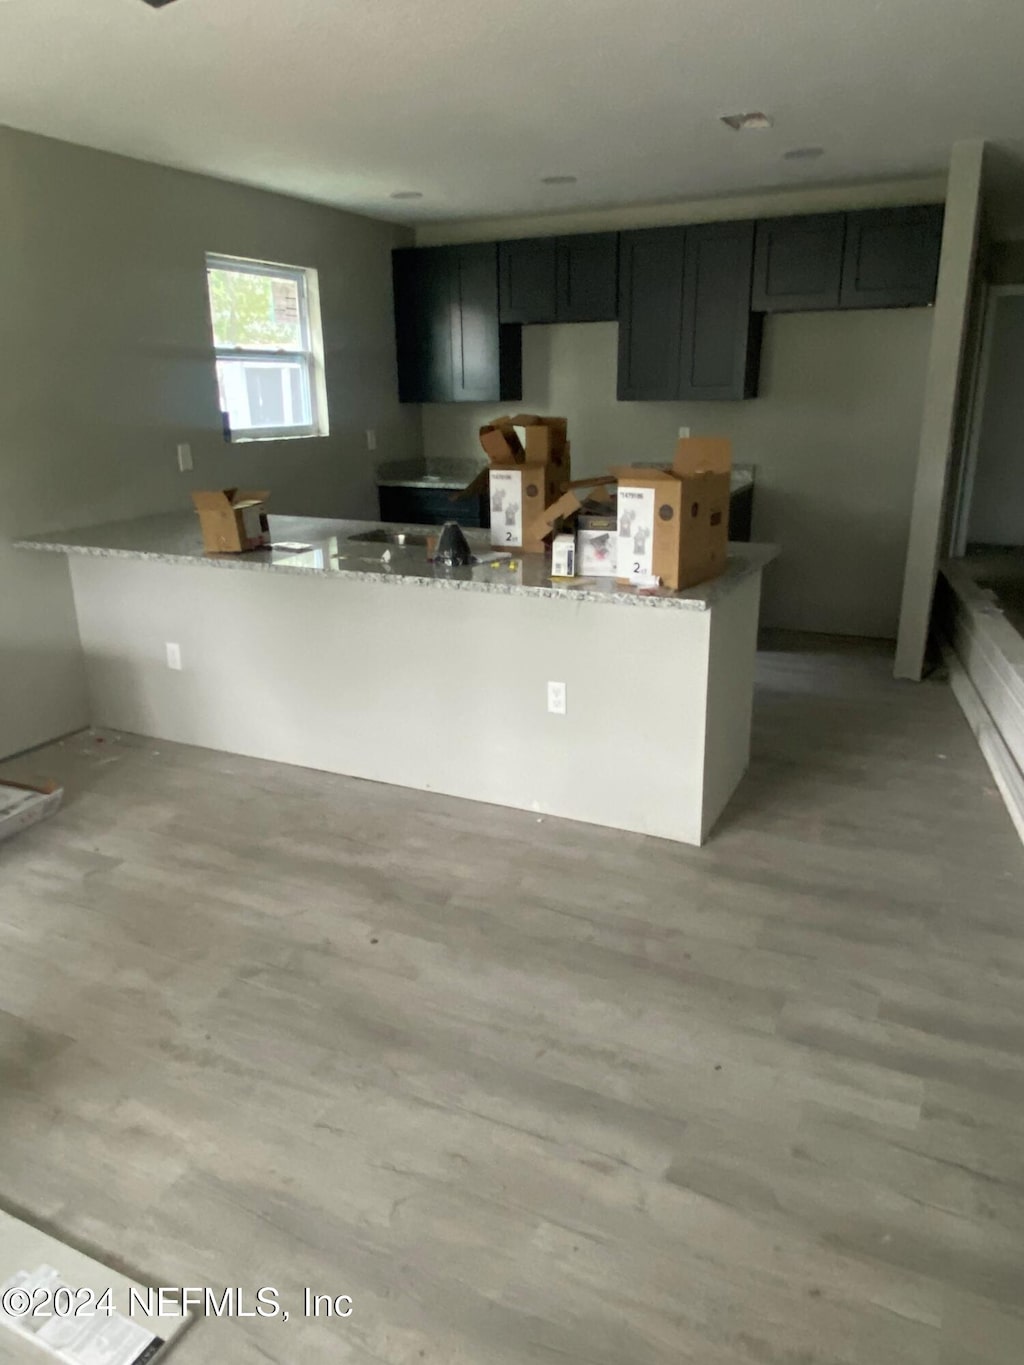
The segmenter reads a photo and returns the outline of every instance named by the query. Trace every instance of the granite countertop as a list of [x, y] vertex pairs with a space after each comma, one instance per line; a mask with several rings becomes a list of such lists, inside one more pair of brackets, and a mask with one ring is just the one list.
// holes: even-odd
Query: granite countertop
[[[192, 510], [31, 537], [16, 542], [16, 548], [35, 551], [133, 559], [198, 566], [215, 570], [293, 573], [476, 592], [528, 595], [637, 606], [705, 611], [738, 582], [777, 557], [777, 546], [730, 543], [727, 571], [715, 579], [688, 590], [642, 592], [609, 579], [582, 578], [566, 582], [552, 581], [546, 556], [513, 552], [516, 557], [492, 562], [488, 530], [466, 530], [467, 540], [483, 562], [475, 566], [448, 570], [428, 564], [423, 546], [401, 547], [354, 541], [352, 537], [382, 528], [379, 522], [270, 516], [272, 547], [242, 554], [208, 555], [204, 552], [197, 517]], [[437, 535], [439, 527], [392, 526], [388, 529]]]
[[442, 474], [438, 473], [421, 473], [405, 476], [377, 477], [377, 487], [395, 487], [446, 490], [461, 490], [467, 486], [479, 471], [470, 471], [464, 475], [459, 473]]

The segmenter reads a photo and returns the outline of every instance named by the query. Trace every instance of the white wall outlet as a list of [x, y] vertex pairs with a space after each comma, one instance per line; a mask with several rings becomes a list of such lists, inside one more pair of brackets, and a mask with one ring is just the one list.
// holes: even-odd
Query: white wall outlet
[[167, 667], [172, 670], [179, 671], [182, 669], [182, 661], [180, 645], [177, 643], [168, 642], [165, 647]]
[[549, 713], [562, 715], [566, 714], [567, 705], [566, 684], [559, 681], [549, 681], [547, 687], [548, 709]]
[[177, 446], [177, 458], [179, 471], [183, 473], [192, 471], [193, 467], [193, 462], [190, 444], [186, 443], [179, 443]]
[[366, 445], [368, 451], [372, 452], [377, 449], [377, 434], [375, 429], [366, 429]]
[[689, 438], [691, 434], [691, 429], [687, 426], [680, 426], [678, 432], [679, 438]]

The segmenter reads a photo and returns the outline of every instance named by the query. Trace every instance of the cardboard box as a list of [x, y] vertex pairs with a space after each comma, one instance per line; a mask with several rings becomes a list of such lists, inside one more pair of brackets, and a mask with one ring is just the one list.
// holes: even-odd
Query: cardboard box
[[572, 481], [557, 498], [544, 509], [527, 529], [532, 539], [542, 541], [557, 531], [568, 529], [576, 513], [588, 505], [610, 506], [614, 490], [610, 487], [616, 483], [614, 474]]
[[534, 528], [538, 518], [558, 497], [570, 477], [570, 445], [567, 439], [567, 419], [541, 417], [530, 413], [498, 418], [480, 428], [480, 441], [490, 463], [487, 472], [492, 545], [538, 553], [544, 549], [544, 537]]
[[492, 465], [489, 471], [489, 491], [491, 526], [491, 545], [509, 548], [520, 548], [528, 552], [544, 552], [544, 536], [537, 533], [536, 524], [545, 509], [558, 498], [561, 483], [557, 467], [550, 464], [514, 464], [510, 465]]
[[245, 491], [237, 489], [192, 492], [192, 498], [198, 513], [205, 552], [210, 553], [239, 553], [259, 548], [269, 542], [269, 524], [262, 508], [270, 494], [265, 491]]
[[564, 533], [555, 536], [552, 545], [551, 578], [572, 578], [576, 576], [576, 543], [574, 535]]
[[581, 512], [577, 519], [577, 573], [584, 577], [617, 577], [618, 528], [616, 514], [586, 514]]
[[533, 414], [518, 414], [513, 416], [495, 418], [479, 430], [481, 445], [492, 464], [554, 463], [563, 467], [567, 479], [569, 475], [568, 462], [567, 418], [543, 417]]
[[680, 438], [672, 467], [619, 467], [613, 470], [618, 480], [617, 578], [627, 580], [639, 576], [658, 576], [664, 586], [676, 590], [692, 586], [718, 576], [725, 568], [727, 556], [731, 460], [731, 444], [726, 438]]

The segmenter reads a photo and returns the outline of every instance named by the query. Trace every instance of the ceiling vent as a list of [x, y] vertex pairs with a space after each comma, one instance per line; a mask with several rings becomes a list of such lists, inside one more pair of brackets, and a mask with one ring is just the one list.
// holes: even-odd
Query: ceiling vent
[[762, 112], [749, 112], [741, 114], [722, 116], [720, 121], [735, 131], [762, 130], [772, 127], [773, 121], [770, 116]]

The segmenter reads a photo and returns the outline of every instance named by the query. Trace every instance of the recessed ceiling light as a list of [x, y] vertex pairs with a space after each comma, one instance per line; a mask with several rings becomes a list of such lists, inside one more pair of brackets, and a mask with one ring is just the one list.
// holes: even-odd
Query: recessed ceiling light
[[551, 175], [542, 177], [541, 183], [547, 185], [565, 185], [577, 183], [577, 177], [573, 175]]
[[721, 121], [729, 127], [736, 131], [761, 130], [770, 128], [774, 122], [771, 117], [762, 112], [757, 111], [721, 117]]
[[800, 147], [788, 150], [783, 155], [783, 159], [796, 161], [797, 160], [814, 159], [824, 154], [824, 148], [816, 146], [809, 146], [807, 147]]
[[399, 191], [391, 194], [390, 197], [394, 200], [417, 200], [424, 197], [422, 192], [414, 191]]

